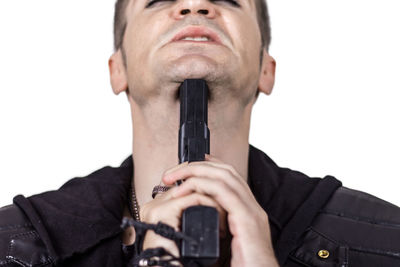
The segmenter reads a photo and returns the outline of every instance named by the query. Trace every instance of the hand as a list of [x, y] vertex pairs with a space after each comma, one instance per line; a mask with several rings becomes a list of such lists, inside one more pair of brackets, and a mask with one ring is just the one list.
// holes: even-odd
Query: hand
[[198, 162], [193, 162], [189, 164], [181, 164], [165, 173], [162, 181], [167, 185], [172, 185], [179, 180], [185, 180], [185, 182], [168, 193], [169, 201], [178, 201], [185, 197], [189, 197], [194, 194], [198, 198], [207, 196], [207, 200], [210, 204], [210, 198], [216, 201], [218, 206], [227, 212], [227, 219], [230, 231], [232, 235], [231, 251], [232, 255], [231, 264], [232, 267], [255, 266], [279, 266], [275, 258], [271, 240], [269, 223], [267, 214], [258, 204], [246, 182], [237, 172], [232, 166], [223, 163], [214, 157], [206, 155], [206, 161]]
[[[151, 201], [142, 206], [140, 210], [140, 216], [143, 222], [156, 224], [160, 221], [175, 228], [176, 231], [180, 231], [180, 226], [182, 211], [191, 206], [200, 205], [215, 207], [218, 211], [220, 215], [220, 221], [223, 222], [227, 220], [223, 217], [225, 213], [223, 210], [217, 203], [217, 202], [210, 197], [199, 193], [188, 194], [181, 197], [173, 197], [174, 192], [179, 188], [177, 187], [173, 187], [169, 191], [157, 195], [154, 200]], [[145, 236], [143, 245], [143, 249], [160, 247], [164, 248], [175, 256], [179, 258], [179, 251], [175, 243], [175, 242], [160, 236], [151, 231], [148, 231]], [[223, 237], [226, 227], [222, 222], [220, 232]]]

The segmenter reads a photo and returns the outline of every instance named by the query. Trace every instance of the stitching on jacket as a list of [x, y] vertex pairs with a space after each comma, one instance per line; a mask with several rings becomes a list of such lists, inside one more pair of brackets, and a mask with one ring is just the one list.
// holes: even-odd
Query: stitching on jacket
[[343, 262], [343, 266], [341, 267], [348, 267], [349, 265], [349, 249], [345, 249], [344, 254], [345, 252], [345, 261]]
[[[385, 250], [370, 249], [363, 247], [359, 247], [353, 246], [350, 244], [345, 245], [351, 250], [364, 253], [376, 254], [377, 255], [394, 257], [395, 258], [400, 259], [400, 252], [389, 251]], [[329, 238], [318, 231], [317, 231], [311, 227], [309, 229], [321, 235], [336, 244], [338, 244], [338, 243]], [[339, 217], [344, 217], [349, 219], [353, 219], [345, 216], [341, 216]], [[332, 215], [336, 215], [334, 214], [329, 214]]]
[[33, 236], [34, 237], [39, 237], [39, 236], [36, 231], [32, 230], [32, 231], [16, 234], [11, 236], [12, 239], [17, 238], [25, 239], [29, 238]]
[[353, 216], [345, 214], [342, 212], [335, 211], [331, 210], [324, 210], [319, 212], [322, 214], [325, 214], [334, 216], [346, 218], [351, 220], [363, 222], [376, 225], [387, 226], [396, 228], [400, 228], [400, 223], [396, 224], [397, 223], [392, 223], [381, 221], [379, 221], [364, 217]]
[[368, 249], [361, 247], [349, 247], [349, 249], [355, 251], [359, 252], [364, 253], [374, 254], [382, 256], [388, 256], [393, 257], [397, 259], [400, 259], [400, 252], [385, 251], [372, 249]]
[[26, 223], [21, 225], [15, 225], [5, 226], [1, 227], [0, 225], [0, 231], [13, 230], [21, 228], [27, 228], [32, 226], [32, 224], [30, 223]]
[[[8, 257], [13, 260], [9, 260], [9, 263], [13, 263], [17, 262], [19, 264], [23, 266], [30, 267], [33, 265], [28, 265], [24, 262], [14, 257]], [[46, 266], [51, 263], [52, 263], [52, 260], [48, 257], [46, 257], [46, 261], [41, 264], [36, 264], [33, 266], [38, 267]]]
[[337, 241], [331, 238], [317, 230], [313, 227], [311, 225], [308, 230], [313, 232], [321, 236], [327, 240], [338, 246], [343, 246], [343, 244], [341, 244]]
[[301, 260], [295, 257], [294, 255], [290, 254], [289, 254], [288, 258], [289, 258], [298, 263], [301, 264], [306, 267], [314, 267]]

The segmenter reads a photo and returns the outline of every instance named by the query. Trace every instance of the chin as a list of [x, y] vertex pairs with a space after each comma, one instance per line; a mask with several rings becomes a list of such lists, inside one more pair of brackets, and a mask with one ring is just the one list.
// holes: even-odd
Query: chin
[[207, 82], [210, 89], [210, 102], [214, 99], [213, 95], [225, 95], [227, 87], [234, 91], [237, 86], [238, 72], [240, 72], [237, 68], [238, 64], [233, 64], [232, 60], [228, 60], [222, 57], [211, 57], [207, 55], [191, 53], [183, 55], [161, 59], [155, 64], [153, 66], [153, 72], [162, 82], [175, 84], [176, 91], [174, 99], [178, 102], [179, 98], [178, 89], [180, 84], [186, 79], [203, 79]]
[[163, 72], [169, 76], [172, 80], [177, 81], [182, 81], [186, 79], [203, 79], [207, 81], [213, 81], [226, 69], [222, 64], [218, 64], [215, 60], [203, 55], [185, 55], [175, 60], [170, 62]]

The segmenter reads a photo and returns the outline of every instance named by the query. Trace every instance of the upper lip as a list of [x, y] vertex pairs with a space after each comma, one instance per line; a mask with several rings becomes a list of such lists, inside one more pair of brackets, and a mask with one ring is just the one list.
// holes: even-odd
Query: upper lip
[[217, 33], [208, 28], [200, 26], [191, 26], [185, 28], [175, 35], [171, 41], [171, 42], [178, 41], [186, 37], [207, 37], [210, 41], [215, 42], [221, 44], [221, 41]]

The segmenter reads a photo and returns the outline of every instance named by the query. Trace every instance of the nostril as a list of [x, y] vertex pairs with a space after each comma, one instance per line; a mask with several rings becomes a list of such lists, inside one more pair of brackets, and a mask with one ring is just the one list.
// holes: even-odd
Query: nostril
[[200, 14], [207, 15], [209, 13], [208, 10], [206, 10], [202, 9], [197, 12]]
[[180, 15], [184, 15], [190, 13], [190, 10], [188, 9], [184, 9], [183, 11], [182, 9], [180, 13], [182, 14]]

